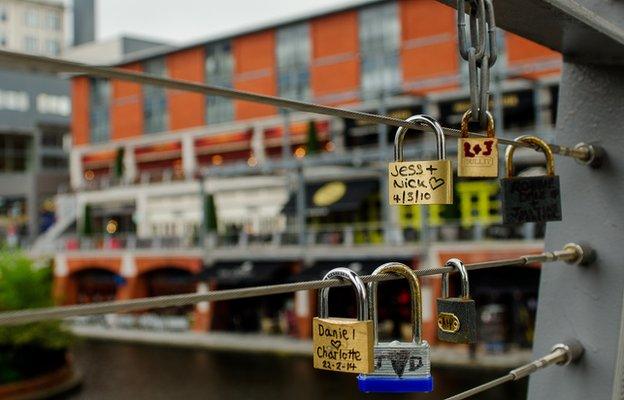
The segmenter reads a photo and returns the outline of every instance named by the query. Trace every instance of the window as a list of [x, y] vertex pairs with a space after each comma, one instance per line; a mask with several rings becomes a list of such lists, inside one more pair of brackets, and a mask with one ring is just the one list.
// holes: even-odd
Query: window
[[279, 95], [287, 98], [301, 100], [306, 100], [310, 98], [310, 87], [309, 76], [310, 54], [311, 53], [309, 25], [306, 23], [281, 28], [277, 32], [277, 45], [276, 49], [277, 55], [278, 83]]
[[30, 101], [29, 94], [24, 91], [0, 90], [0, 110], [5, 110], [23, 112], [30, 110]]
[[44, 93], [39, 93], [36, 98], [36, 108], [39, 113], [46, 114], [53, 114], [63, 116], [69, 116], [71, 112], [71, 99], [67, 96], [52, 95]]
[[46, 40], [45, 45], [45, 52], [50, 55], [56, 55], [60, 54], [60, 44], [58, 40]]
[[23, 135], [0, 135], [0, 171], [5, 172], [24, 172], [28, 169], [31, 153], [31, 137]]
[[35, 53], [39, 51], [39, 46], [38, 39], [34, 37], [30, 36], [26, 36], [24, 40], [24, 50], [27, 52], [31, 53]]
[[0, 5], [0, 22], [7, 21], [8, 19], [8, 13], [5, 5]]
[[384, 92], [400, 91], [401, 73], [399, 58], [400, 36], [400, 27], [398, 17], [398, 6], [396, 1], [362, 9], [359, 13], [359, 33], [361, 77], [361, 89], [363, 98], [377, 98]]
[[33, 28], [39, 27], [38, 26], [38, 15], [37, 11], [33, 9], [30, 9], [26, 11], [25, 16], [25, 22], [26, 26]]
[[[164, 88], [147, 85], [143, 85], [144, 119], [144, 131], [147, 133], [161, 132], [168, 129], [168, 116], [166, 91]], [[144, 72], [150, 74], [160, 76], [166, 76], [167, 74], [165, 61], [164, 57], [147, 61], [144, 64]]]
[[61, 15], [55, 12], [48, 12], [46, 15], [46, 28], [51, 30], [60, 31], [61, 29]]
[[1, 32], [0, 30], [0, 46], [3, 47], [7, 45], [8, 41], [8, 39], [5, 32]]
[[[207, 53], [205, 64], [206, 78], [207, 84], [231, 88], [233, 80], [234, 61], [231, 48], [231, 43], [227, 41], [207, 45]], [[232, 100], [221, 96], [207, 96], [206, 108], [206, 117], [208, 123], [218, 123], [231, 121], [234, 117], [234, 109]]]
[[110, 83], [108, 80], [98, 79], [91, 79], [90, 92], [90, 139], [91, 143], [105, 142], [109, 140], [110, 136], [109, 131], [109, 121]]

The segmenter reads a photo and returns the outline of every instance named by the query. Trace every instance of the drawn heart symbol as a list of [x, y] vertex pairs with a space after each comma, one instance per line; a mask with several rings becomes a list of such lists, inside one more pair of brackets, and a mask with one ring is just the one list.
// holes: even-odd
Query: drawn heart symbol
[[341, 341], [339, 340], [331, 340], [331, 345], [337, 349], [339, 349], [341, 346]]
[[432, 177], [429, 179], [429, 183], [432, 190], [434, 190], [438, 188], [443, 185], [444, 185], [445, 181], [441, 178]]

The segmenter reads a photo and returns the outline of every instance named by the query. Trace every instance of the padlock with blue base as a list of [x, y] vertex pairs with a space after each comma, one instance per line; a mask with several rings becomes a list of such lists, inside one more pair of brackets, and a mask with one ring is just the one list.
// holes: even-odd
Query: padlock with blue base
[[392, 393], [431, 392], [433, 388], [433, 381], [430, 371], [430, 348], [428, 343], [421, 339], [422, 325], [422, 305], [420, 288], [418, 279], [413, 270], [401, 263], [391, 262], [378, 267], [372, 274], [391, 273], [405, 277], [408, 281], [410, 287], [412, 308], [412, 342], [402, 342], [396, 341], [379, 343], [377, 329], [378, 324], [376, 295], [377, 289], [377, 282], [368, 283], [369, 295], [369, 306], [373, 321], [375, 338], [374, 353], [374, 371], [370, 374], [362, 374], [357, 377], [359, 389], [363, 392], [370, 393]]

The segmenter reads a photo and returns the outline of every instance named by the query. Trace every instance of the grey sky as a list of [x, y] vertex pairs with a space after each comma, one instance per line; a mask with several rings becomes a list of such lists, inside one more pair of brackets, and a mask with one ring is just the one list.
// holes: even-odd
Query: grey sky
[[104, 39], [125, 34], [130, 34], [178, 43], [182, 43], [223, 33], [236, 31], [253, 26], [287, 18], [301, 16], [311, 13], [348, 4], [361, 3], [361, 0], [229, 0], [222, 1], [207, 0], [97, 0], [97, 39]]

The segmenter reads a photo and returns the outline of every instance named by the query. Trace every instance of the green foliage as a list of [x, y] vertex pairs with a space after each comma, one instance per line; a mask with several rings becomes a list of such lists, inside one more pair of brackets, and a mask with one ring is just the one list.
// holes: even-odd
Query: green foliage
[[[53, 305], [52, 294], [52, 275], [50, 266], [39, 267], [30, 259], [18, 252], [10, 251], [0, 251], [0, 311], [47, 307]], [[33, 346], [49, 349], [62, 349], [68, 346], [71, 338], [69, 334], [62, 329], [59, 322], [40, 322], [17, 326], [10, 326], [0, 327], [0, 347], [10, 347]]]
[[207, 194], [204, 198], [204, 224], [206, 232], [217, 232], [217, 217], [215, 204], [214, 200], [214, 196], [211, 194]]
[[316, 124], [314, 121], [309, 121], [308, 125], [307, 144], [307, 153], [309, 155], [318, 153], [319, 149], [319, 143]]
[[82, 236], [86, 237], [90, 237], [93, 233], [92, 220], [92, 214], [91, 205], [87, 204], [86, 204], [84, 209], [84, 213], [82, 219], [80, 229]]
[[123, 177], [124, 169], [124, 160], [125, 148], [121, 147], [117, 149], [113, 170], [114, 176], [114, 177], [119, 180]]

